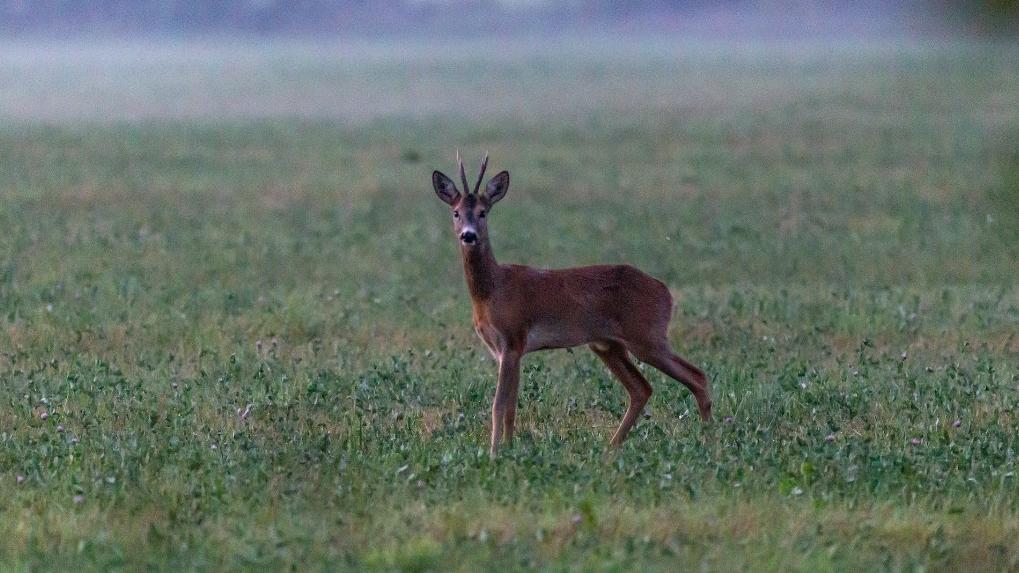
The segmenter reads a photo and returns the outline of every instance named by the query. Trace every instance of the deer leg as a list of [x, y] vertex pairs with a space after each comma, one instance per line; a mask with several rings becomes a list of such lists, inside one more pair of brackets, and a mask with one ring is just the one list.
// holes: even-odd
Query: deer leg
[[700, 416], [705, 421], [710, 420], [712, 406], [709, 389], [709, 381], [701, 369], [672, 352], [667, 340], [649, 347], [643, 346], [629, 348], [641, 362], [647, 363], [658, 369], [680, 382], [692, 392], [697, 403]]
[[618, 428], [610, 441], [611, 446], [618, 446], [623, 442], [634, 425], [652, 393], [652, 389], [650, 385], [627, 355], [625, 347], [617, 342], [593, 343], [590, 348], [602, 361], [623, 385], [628, 393], [629, 399], [628, 407]]
[[515, 420], [518, 401], [519, 377], [519, 365], [518, 363], [515, 377], [512, 384], [508, 389], [508, 396], [507, 394], [504, 416], [504, 438], [507, 443], [512, 443], [515, 430]]
[[512, 437], [512, 427], [515, 411], [507, 417], [510, 406], [511, 397], [515, 400], [519, 378], [519, 371], [520, 355], [514, 352], [504, 351], [500, 357], [499, 378], [492, 407], [492, 427], [490, 455], [495, 456], [499, 441], [501, 441], [504, 425], [509, 428], [508, 437]]

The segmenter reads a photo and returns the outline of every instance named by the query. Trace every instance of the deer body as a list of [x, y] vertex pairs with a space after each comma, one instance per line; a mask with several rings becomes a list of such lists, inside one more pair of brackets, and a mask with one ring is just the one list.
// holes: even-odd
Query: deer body
[[519, 265], [495, 266], [492, 297], [472, 299], [475, 329], [494, 355], [498, 356], [508, 344], [514, 346], [526, 353], [538, 350], [573, 347], [608, 340], [639, 339], [646, 331], [667, 328], [669, 322], [661, 320], [664, 313], [671, 314], [672, 302], [670, 293], [664, 284], [628, 265], [610, 266], [606, 265], [554, 270], [541, 270]]
[[505, 170], [492, 178], [481, 195], [478, 191], [487, 163], [487, 156], [472, 194], [469, 190], [462, 162], [459, 166], [465, 192], [461, 194], [449, 178], [437, 171], [433, 173], [433, 185], [438, 196], [453, 208], [454, 228], [460, 240], [465, 277], [472, 303], [474, 328], [499, 364], [499, 379], [492, 408], [491, 452], [493, 456], [503, 436], [510, 441], [514, 433], [520, 358], [532, 351], [588, 345], [625, 387], [631, 400], [611, 443], [621, 445], [653, 391], [650, 385], [630, 359], [630, 353], [676, 379], [692, 390], [702, 419], [709, 420], [711, 405], [707, 379], [701, 370], [673, 353], [666, 336], [672, 311], [672, 297], [665, 284], [629, 265], [601, 265], [551, 270], [537, 269], [521, 265], [500, 265], [493, 256], [487, 233], [487, 210], [507, 193], [509, 176]]

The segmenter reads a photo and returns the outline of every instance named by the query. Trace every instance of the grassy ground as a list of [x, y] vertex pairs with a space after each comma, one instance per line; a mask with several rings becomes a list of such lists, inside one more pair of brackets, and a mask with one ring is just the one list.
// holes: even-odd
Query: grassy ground
[[[0, 398], [0, 570], [238, 568], [461, 570], [531, 568], [598, 570], [1019, 570], [1019, 170], [1019, 51], [1010, 46], [709, 47], [650, 45], [591, 54], [569, 46], [466, 55], [379, 48], [362, 54], [269, 46], [234, 61], [231, 50], [92, 52], [74, 66], [63, 52], [17, 47], [0, 59]], [[686, 390], [649, 368], [655, 391], [646, 417], [615, 456], [604, 447], [625, 405], [623, 391], [587, 350], [529, 355], [523, 369], [519, 440], [494, 461], [487, 458], [487, 422], [496, 369], [470, 328], [469, 306], [446, 210], [429, 189], [431, 168], [450, 170], [455, 147], [492, 153], [493, 169], [511, 169], [514, 184], [490, 220], [497, 258], [545, 266], [628, 261], [668, 282], [678, 300], [671, 337], [679, 351], [706, 369], [714, 383], [716, 423], [701, 425]], [[92, 70], [60, 91], [68, 68]]]

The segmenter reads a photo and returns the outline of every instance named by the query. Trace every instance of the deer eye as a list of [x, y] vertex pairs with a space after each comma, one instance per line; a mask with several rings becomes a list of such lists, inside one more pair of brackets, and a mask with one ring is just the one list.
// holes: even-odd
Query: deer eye
[[456, 219], [458, 219], [460, 215], [459, 216], [459, 211], [455, 210], [453, 212], [453, 217]]
[[486, 211], [482, 210], [479, 214], [479, 218], [485, 218], [486, 216]]

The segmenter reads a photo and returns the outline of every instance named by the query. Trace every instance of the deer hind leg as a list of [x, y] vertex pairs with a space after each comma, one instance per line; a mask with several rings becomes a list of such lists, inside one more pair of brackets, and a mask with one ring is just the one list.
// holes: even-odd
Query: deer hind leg
[[623, 442], [634, 425], [652, 393], [652, 389], [650, 385], [630, 359], [624, 346], [617, 342], [599, 342], [590, 345], [593, 351], [624, 386], [629, 395], [629, 401], [627, 409], [619, 426], [611, 440], [611, 445], [618, 446]]
[[710, 420], [712, 404], [710, 394], [708, 379], [701, 369], [672, 352], [668, 339], [664, 339], [655, 344], [628, 346], [629, 350], [640, 360], [660, 370], [680, 382], [692, 392], [697, 403], [700, 416], [705, 421]]

